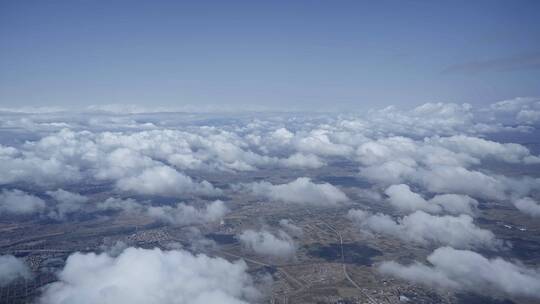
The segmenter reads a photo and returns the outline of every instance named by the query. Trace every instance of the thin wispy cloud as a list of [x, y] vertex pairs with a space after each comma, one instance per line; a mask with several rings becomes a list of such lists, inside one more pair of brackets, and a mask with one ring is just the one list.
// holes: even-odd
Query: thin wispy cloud
[[502, 57], [486, 60], [480, 60], [467, 62], [460, 64], [453, 65], [444, 70], [443, 73], [472, 73], [495, 72], [506, 72], [524, 70], [536, 70], [540, 69], [540, 52], [535, 52], [531, 53]]

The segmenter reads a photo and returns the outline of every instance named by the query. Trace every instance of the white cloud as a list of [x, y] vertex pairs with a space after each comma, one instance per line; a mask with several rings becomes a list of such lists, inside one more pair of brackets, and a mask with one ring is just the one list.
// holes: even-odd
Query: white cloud
[[95, 205], [98, 210], [117, 210], [141, 216], [146, 216], [174, 225], [182, 225], [201, 224], [218, 221], [226, 215], [229, 211], [224, 202], [219, 200], [214, 201], [201, 208], [197, 208], [193, 206], [182, 203], [178, 203], [173, 206], [153, 206], [148, 203], [141, 203], [133, 199], [108, 198], [108, 199]]
[[303, 235], [303, 229], [300, 227], [294, 224], [291, 220], [287, 219], [282, 219], [279, 221], [279, 225], [287, 232], [291, 235], [297, 237], [302, 237]]
[[386, 137], [361, 143], [356, 150], [356, 159], [361, 163], [360, 175], [375, 183], [383, 185], [406, 183], [414, 184], [432, 193], [449, 193], [464, 194], [482, 198], [502, 200], [506, 198], [507, 192], [512, 192], [512, 187], [508, 187], [507, 183], [499, 177], [482, 168], [483, 161], [496, 161], [514, 164], [532, 164], [540, 162], [540, 157], [531, 154], [526, 147], [516, 144], [503, 144], [476, 137], [461, 135], [455, 135], [448, 137], [433, 136], [422, 141], [400, 136]]
[[[152, 133], [140, 132], [130, 135], [109, 132], [95, 133], [89, 131], [75, 132], [68, 129], [64, 129], [59, 132], [46, 136], [35, 142], [28, 142], [15, 151], [3, 149], [0, 156], [3, 160], [0, 167], [5, 173], [0, 178], [0, 183], [6, 184], [18, 181], [30, 182], [47, 186], [58, 184], [65, 185], [74, 183], [82, 179], [112, 180], [120, 190], [135, 191], [142, 194], [153, 194], [176, 195], [186, 193], [208, 194], [220, 192], [205, 181], [196, 184], [188, 177], [172, 168], [160, 160], [164, 158], [172, 157], [177, 161], [181, 158], [165, 153], [171, 149], [166, 143], [177, 139], [173, 137], [167, 138], [168, 130], [156, 131], [156, 138], [151, 139]], [[185, 151], [188, 155], [192, 153], [188, 146]], [[182, 134], [173, 133], [178, 136]]]
[[8, 184], [16, 182], [25, 182], [34, 183], [40, 185], [47, 185], [63, 183], [68, 183], [80, 180], [81, 176], [77, 168], [73, 166], [64, 163], [60, 160], [53, 158], [46, 159], [32, 154], [22, 154], [18, 151], [10, 155], [0, 155], [0, 180], [0, 184]]
[[39, 212], [45, 209], [46, 205], [44, 201], [40, 198], [17, 189], [11, 190], [5, 190], [5, 189], [0, 192], [0, 214], [4, 213], [15, 214], [29, 214]]
[[289, 203], [312, 205], [336, 205], [336, 204], [348, 201], [348, 197], [338, 188], [328, 183], [315, 184], [309, 178], [301, 177], [289, 183], [276, 185], [266, 182], [261, 182], [242, 185], [251, 191], [256, 195], [261, 196], [267, 199]]
[[228, 210], [223, 201], [217, 200], [207, 205], [202, 209], [197, 209], [192, 206], [180, 203], [173, 207], [169, 206], [163, 206], [155, 207], [151, 206], [147, 208], [146, 213], [149, 216], [171, 224], [178, 225], [198, 224], [212, 222], [220, 220], [228, 211]]
[[15, 280], [22, 278], [28, 279], [31, 275], [31, 272], [28, 266], [22, 260], [15, 257], [11, 255], [0, 255], [0, 287], [6, 286]]
[[527, 124], [534, 124], [540, 122], [540, 106], [539, 109], [535, 110], [523, 109], [519, 111], [515, 119], [519, 122]]
[[475, 215], [477, 211], [478, 202], [474, 199], [466, 195], [447, 194], [436, 195], [430, 199], [428, 201], [418, 194], [410, 190], [410, 186], [403, 184], [393, 185], [385, 189], [385, 194], [389, 196], [388, 201], [396, 208], [401, 211], [410, 212], [421, 210], [431, 213], [439, 213], [444, 212], [452, 214], [462, 214]]
[[426, 258], [432, 266], [416, 263], [405, 266], [392, 261], [381, 264], [379, 269], [382, 273], [394, 276], [413, 282], [439, 288], [467, 290], [484, 294], [499, 294], [540, 299], [540, 271], [536, 269], [529, 269], [522, 265], [509, 262], [500, 258], [488, 259], [477, 253], [466, 250], [457, 250], [450, 247], [441, 247]]
[[493, 116], [492, 119], [498, 121], [503, 121], [510, 124], [520, 123], [533, 125], [540, 122], [540, 99], [532, 97], [520, 97], [512, 99], [500, 101], [489, 106], [488, 112]]
[[415, 168], [415, 163], [406, 162], [398, 161], [388, 161], [378, 165], [371, 165], [360, 169], [360, 175], [375, 183], [384, 185], [388, 185], [392, 184], [405, 182], [408, 178], [416, 173]]
[[57, 202], [53, 210], [50, 211], [48, 215], [49, 217], [57, 219], [64, 219], [66, 215], [76, 212], [82, 209], [84, 204], [88, 202], [88, 197], [75, 193], [63, 190], [64, 189], [59, 189], [55, 191], [47, 191], [46, 194], [53, 198]]
[[384, 234], [399, 238], [405, 241], [426, 245], [448, 245], [457, 248], [491, 248], [493, 249], [501, 247], [502, 242], [496, 239], [493, 233], [488, 230], [482, 229], [476, 226], [473, 222], [473, 218], [464, 214], [457, 216], [437, 216], [428, 214], [422, 211], [417, 211], [411, 214], [395, 220], [388, 215], [380, 214], [373, 214], [360, 210], [349, 210], [348, 217], [360, 226], [363, 230], [371, 232]]
[[525, 197], [523, 198], [517, 199], [513, 201], [513, 203], [517, 209], [526, 214], [536, 217], [540, 217], [540, 204], [529, 197]]
[[116, 198], [108, 198], [104, 201], [96, 204], [96, 208], [99, 210], [119, 210], [128, 212], [133, 213], [142, 213], [146, 206], [140, 203], [135, 200], [130, 198], [126, 199]]
[[427, 143], [444, 147], [456, 153], [465, 153], [470, 156], [481, 159], [485, 159], [489, 158], [510, 163], [529, 163], [535, 160], [540, 163], [540, 158], [531, 155], [529, 150], [525, 147], [521, 145], [512, 143], [505, 143], [503, 144], [476, 137], [461, 135], [456, 135], [449, 137], [437, 137], [425, 139]]
[[139, 174], [122, 178], [117, 181], [118, 188], [123, 191], [151, 195], [167, 195], [174, 196], [189, 193], [208, 195], [219, 195], [221, 191], [215, 188], [207, 181], [203, 181], [199, 183], [195, 182], [189, 177], [167, 166], [158, 166], [145, 169]]
[[317, 129], [311, 131], [308, 135], [300, 137], [295, 141], [295, 146], [299, 151], [303, 152], [317, 155], [330, 156], [346, 156], [352, 153], [353, 149], [346, 145], [333, 142], [330, 137], [326, 130]]
[[467, 214], [473, 216], [477, 214], [478, 201], [466, 195], [452, 194], [440, 194], [435, 196], [428, 200], [432, 204], [441, 206], [444, 211], [450, 214], [458, 215], [459, 214]]
[[294, 257], [296, 251], [296, 247], [292, 239], [288, 234], [281, 230], [275, 235], [268, 231], [264, 230], [260, 231], [250, 230], [244, 230], [238, 237], [239, 241], [248, 249], [253, 251], [258, 254], [272, 257], [288, 259]]
[[235, 304], [248, 303], [259, 295], [253, 284], [251, 277], [247, 273], [247, 266], [243, 261], [232, 263], [220, 258], [212, 258], [201, 254], [195, 256], [188, 252], [180, 250], [168, 251], [129, 248], [115, 258], [105, 254], [83, 253], [74, 253], [67, 259], [65, 267], [59, 274], [59, 281], [46, 286], [38, 303], [44, 304], [71, 303], [89, 304], [98, 303], [106, 304], [137, 303], [181, 304], [186, 303], [195, 304], [212, 303]]
[[324, 166], [325, 164], [320, 158], [315, 155], [311, 154], [295, 153], [287, 158], [280, 161], [285, 167], [296, 168], [301, 168], [316, 169]]
[[391, 205], [400, 210], [410, 212], [418, 210], [422, 210], [433, 213], [437, 213], [441, 212], [441, 206], [427, 202], [423, 197], [416, 193], [411, 191], [408, 185], [402, 184], [397, 185], [393, 185], [389, 187], [385, 190], [385, 194], [389, 196], [389, 201]]
[[469, 104], [437, 103], [427, 103], [408, 111], [400, 110], [392, 106], [376, 111], [369, 112], [369, 124], [381, 132], [393, 132], [399, 134], [415, 134], [421, 136], [426, 136], [434, 134], [439, 134], [444, 135], [459, 132], [474, 132], [475, 128], [473, 109]]
[[417, 175], [418, 183], [422, 185], [428, 190], [435, 193], [452, 193], [468, 195], [475, 197], [490, 199], [502, 200], [506, 198], [505, 190], [508, 190], [501, 181], [494, 177], [478, 171], [472, 171], [462, 167], [438, 166], [428, 170], [422, 171]]

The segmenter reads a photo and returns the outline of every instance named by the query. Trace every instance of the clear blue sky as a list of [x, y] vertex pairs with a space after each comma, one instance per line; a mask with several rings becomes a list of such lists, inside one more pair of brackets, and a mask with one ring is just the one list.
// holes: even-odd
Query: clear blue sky
[[410, 105], [438, 101], [480, 104], [520, 96], [540, 96], [540, 1], [217, 1], [119, 1], [77, 0], [55, 1], [0, 0], [0, 107], [32, 106], [85, 106], [93, 104], [125, 104], [176, 106], [195, 105], [240, 108], [247, 106], [253, 107], [345, 110], [388, 105]]

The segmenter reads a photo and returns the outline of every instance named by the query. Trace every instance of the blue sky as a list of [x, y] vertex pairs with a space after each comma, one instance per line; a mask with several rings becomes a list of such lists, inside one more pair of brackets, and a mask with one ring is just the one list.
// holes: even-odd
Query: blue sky
[[37, 106], [82, 106], [106, 104], [132, 104], [148, 106], [210, 106], [233, 109], [254, 108], [321, 110], [347, 110], [390, 105], [406, 106], [437, 101], [480, 104], [517, 97], [540, 95], [540, 1], [190, 1], [122, 1], [71, 0], [67, 1], [0, 1], [0, 105], [4, 107]]

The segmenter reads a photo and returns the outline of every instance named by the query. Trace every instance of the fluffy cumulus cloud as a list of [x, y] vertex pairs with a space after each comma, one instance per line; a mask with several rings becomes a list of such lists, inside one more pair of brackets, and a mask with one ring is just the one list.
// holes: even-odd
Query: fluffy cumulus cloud
[[505, 100], [491, 104], [487, 112], [491, 115], [493, 120], [520, 123], [531, 125], [538, 124], [540, 121], [540, 99], [532, 97], [520, 97], [512, 99]]
[[167, 195], [174, 196], [189, 193], [208, 195], [219, 195], [221, 191], [215, 188], [207, 181], [203, 181], [199, 183], [195, 182], [189, 177], [167, 166], [158, 166], [145, 169], [138, 174], [132, 176], [128, 176], [118, 180], [117, 184], [119, 189], [126, 192], [131, 192], [140, 194], [155, 195]]
[[30, 214], [34, 213], [39, 212], [45, 209], [46, 205], [45, 201], [38, 197], [16, 189], [12, 190], [5, 190], [5, 189], [0, 192], [0, 214], [4, 213], [11, 214]]
[[22, 260], [15, 257], [11, 255], [0, 255], [0, 287], [3, 287], [20, 278], [24, 278], [27, 279], [31, 277], [31, 272], [28, 266]]
[[485, 170], [478, 170], [481, 165], [488, 161], [503, 162], [513, 164], [537, 164], [540, 160], [525, 147], [517, 144], [504, 144], [475, 137], [463, 135], [457, 135], [448, 137], [442, 137], [436, 136], [419, 140], [401, 136], [386, 137], [361, 143], [356, 150], [356, 157], [361, 165], [360, 175], [375, 183], [386, 185], [405, 183], [411, 183], [435, 193], [455, 193], [491, 199], [506, 199], [506, 192], [511, 191], [511, 187], [498, 175], [490, 174]]
[[448, 245], [457, 248], [489, 248], [494, 249], [502, 247], [502, 242], [496, 239], [494, 234], [488, 230], [482, 229], [476, 226], [473, 222], [472, 217], [464, 214], [457, 216], [437, 216], [428, 214], [422, 211], [417, 211], [411, 214], [395, 220], [390, 216], [382, 214], [372, 214], [368, 212], [360, 210], [350, 210], [348, 216], [353, 222], [359, 225], [362, 230], [370, 232], [383, 234], [399, 238], [407, 242], [411, 242], [426, 245]]
[[286, 167], [291, 168], [305, 169], [303, 168], [311, 169], [316, 169], [324, 166], [325, 162], [323, 161], [317, 156], [313, 154], [296, 153], [286, 158], [281, 160], [281, 164]]
[[176, 225], [182, 225], [201, 224], [218, 221], [226, 215], [229, 211], [227, 207], [223, 201], [217, 200], [200, 207], [189, 205], [182, 203], [178, 203], [172, 206], [167, 205], [163, 206], [153, 206], [148, 202], [144, 203], [131, 199], [109, 198], [104, 201], [96, 204], [97, 210], [115, 210], [137, 215], [150, 217], [169, 224]]
[[[6, 159], [2, 163], [4, 173], [0, 181], [5, 184], [18, 181], [31, 182], [44, 186], [48, 186], [56, 184], [72, 184], [84, 178], [99, 181], [107, 180], [114, 181], [117, 189], [124, 191], [132, 191], [136, 193], [154, 195], [180, 195], [186, 193], [199, 193], [207, 195], [213, 195], [220, 192], [206, 181], [197, 182], [160, 160], [160, 155], [140, 149], [151, 144], [138, 143], [134, 140], [129, 141], [129, 136], [110, 132], [94, 133], [87, 131], [75, 132], [64, 128], [59, 132], [47, 136], [35, 142], [29, 142], [14, 151], [8, 150], [0, 155]], [[153, 142], [155, 146], [162, 147], [159, 142]]]
[[512, 143], [499, 143], [481, 138], [462, 135], [456, 135], [449, 137], [439, 137], [429, 138], [424, 141], [428, 144], [443, 147], [455, 153], [463, 153], [468, 155], [477, 159], [492, 159], [512, 163], [523, 163], [527, 164], [532, 163], [540, 163], [540, 158], [537, 156], [531, 155], [530, 151], [524, 146]]
[[193, 255], [189, 252], [180, 250], [166, 251], [155, 249], [128, 248], [116, 257], [112, 257], [106, 254], [83, 253], [74, 253], [67, 259], [65, 267], [58, 275], [59, 281], [46, 286], [38, 302], [42, 304], [87, 303], [117, 304], [122, 303], [147, 303], [172, 304], [193, 303], [197, 304], [210, 303], [238, 304], [252, 302], [259, 294], [253, 284], [251, 277], [246, 273], [247, 267], [244, 262], [236, 262], [232, 263], [220, 258], [212, 258], [205, 255]]
[[319, 155], [330, 156], [346, 156], [352, 153], [353, 149], [349, 146], [335, 141], [332, 141], [329, 132], [326, 130], [321, 129], [317, 129], [312, 131], [305, 136], [301, 137], [296, 140], [295, 144], [298, 150]]
[[12, 147], [4, 147], [0, 145], [0, 173], [0, 185], [21, 182], [34, 183], [40, 185], [50, 185], [68, 183], [80, 180], [81, 176], [79, 169], [75, 166], [68, 164], [57, 158], [45, 158], [41, 156], [33, 151], [21, 151]]
[[392, 185], [385, 190], [385, 193], [388, 197], [388, 202], [397, 209], [406, 212], [412, 212], [418, 210], [425, 211], [431, 213], [439, 213], [443, 212], [453, 214], [465, 214], [474, 215], [477, 211], [478, 202], [474, 199], [466, 195], [448, 194], [444, 194], [436, 195], [428, 200], [424, 199], [421, 195], [412, 191], [408, 185], [402, 184], [397, 185]]
[[504, 200], [506, 197], [506, 192], [510, 190], [509, 187], [496, 177], [487, 174], [479, 171], [470, 170], [462, 167], [442, 166], [437, 166], [427, 170], [421, 170], [418, 175], [414, 177], [424, 188], [431, 192], [438, 193], [454, 193], [467, 195], [487, 199]]
[[61, 189], [54, 191], [47, 191], [46, 194], [53, 198], [56, 202], [54, 209], [49, 212], [48, 216], [55, 219], [63, 219], [69, 214], [76, 212], [80, 210], [85, 206], [83, 205], [89, 201], [88, 197]]
[[372, 117], [371, 120], [381, 131], [393, 131], [401, 134], [405, 133], [408, 134], [429, 135], [434, 133], [439, 134], [452, 134], [460, 131], [464, 131], [468, 128], [474, 127], [475, 123], [471, 105], [467, 104], [441, 103], [427, 103], [410, 110], [401, 110], [392, 106], [370, 113]]
[[19, 215], [26, 214], [36, 214], [57, 220], [65, 220], [68, 215], [81, 211], [87, 204], [89, 198], [80, 194], [60, 189], [53, 191], [46, 191], [45, 193], [48, 197], [41, 198], [17, 189], [11, 190], [3, 190], [0, 193], [0, 214], [3, 213]]
[[291, 237], [284, 231], [280, 230], [275, 234], [266, 230], [254, 231], [256, 230], [246, 230], [238, 235], [238, 239], [244, 247], [256, 253], [257, 254], [277, 258], [289, 259], [295, 256], [296, 249], [295, 244]]
[[382, 263], [378, 269], [383, 273], [416, 283], [438, 288], [464, 290], [487, 294], [499, 294], [540, 299], [540, 270], [526, 267], [520, 264], [507, 261], [500, 258], [488, 259], [477, 253], [466, 250], [459, 250], [448, 247], [441, 247], [426, 258], [431, 265], [416, 263], [409, 265], [402, 265], [392, 261]]
[[223, 201], [217, 200], [208, 204], [202, 209], [198, 209], [192, 206], [180, 203], [173, 207], [169, 206], [149, 207], [147, 208], [146, 212], [149, 216], [171, 224], [179, 225], [198, 224], [212, 222], [220, 220], [228, 211], [228, 210]]
[[534, 217], [540, 217], [540, 204], [531, 198], [529, 197], [525, 197], [523, 198], [517, 199], [513, 201], [514, 204], [517, 209], [524, 213]]
[[304, 177], [302, 177], [285, 184], [280, 184], [274, 185], [268, 182], [260, 182], [242, 185], [242, 187], [250, 191], [254, 194], [270, 200], [279, 201], [290, 203], [322, 206], [327, 205], [334, 205], [348, 201], [348, 197], [338, 188], [328, 183], [322, 183], [318, 184], [311, 181], [311, 179]]

